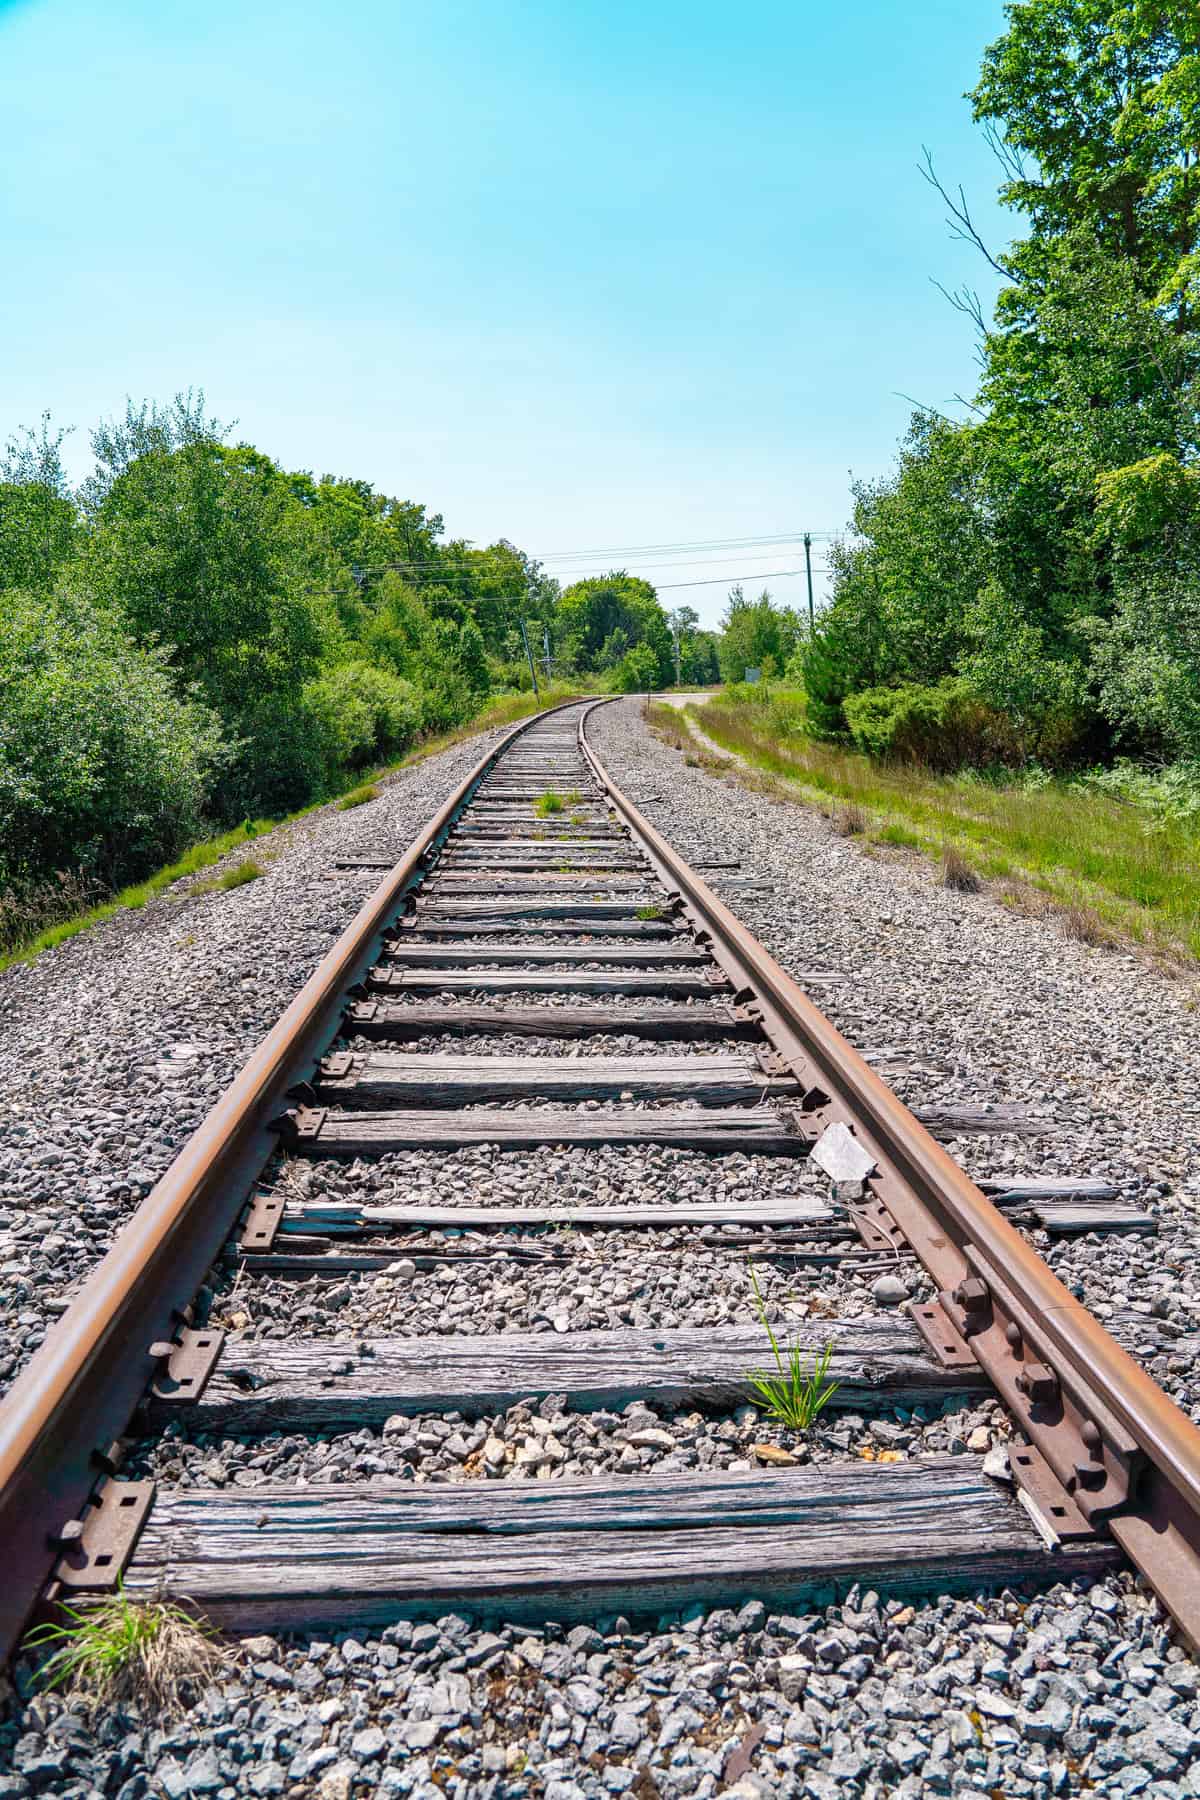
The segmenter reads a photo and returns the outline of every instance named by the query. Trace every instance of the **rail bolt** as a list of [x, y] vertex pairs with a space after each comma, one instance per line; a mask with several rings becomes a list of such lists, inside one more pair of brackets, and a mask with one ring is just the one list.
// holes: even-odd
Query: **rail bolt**
[[1016, 1377], [1016, 1386], [1034, 1403], [1052, 1402], [1057, 1399], [1059, 1390], [1058, 1378], [1047, 1365], [1040, 1363], [1031, 1363], [1021, 1370]]
[[981, 1330], [985, 1325], [990, 1308], [990, 1295], [987, 1285], [981, 1278], [972, 1276], [964, 1279], [953, 1292], [953, 1299], [962, 1309], [965, 1316], [965, 1329], [969, 1333]]

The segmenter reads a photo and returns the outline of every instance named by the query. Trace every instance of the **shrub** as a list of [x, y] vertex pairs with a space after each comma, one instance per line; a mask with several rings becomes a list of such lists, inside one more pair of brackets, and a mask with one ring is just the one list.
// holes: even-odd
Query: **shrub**
[[868, 688], [843, 700], [843, 709], [855, 746], [876, 759], [921, 764], [935, 770], [954, 770], [966, 764], [1017, 763], [1024, 759], [1020, 739], [1008, 718], [976, 697], [963, 680], [951, 677], [931, 686], [908, 684], [897, 687]]
[[166, 861], [199, 832], [207, 789], [224, 752], [217, 723], [208, 709], [175, 691], [163, 650], [132, 644], [112, 615], [68, 594], [36, 595], [12, 589], [0, 596], [0, 877], [19, 886], [68, 868], [113, 887]]
[[303, 688], [303, 704], [315, 726], [329, 770], [361, 767], [388, 756], [401, 754], [412, 742], [424, 722], [422, 698], [407, 680], [366, 662], [347, 662], [330, 667]]
[[611, 671], [610, 682], [613, 691], [623, 693], [645, 692], [652, 691], [659, 687], [659, 661], [652, 647], [646, 643], [638, 643], [628, 650]]
[[281, 816], [302, 807], [323, 791], [327, 778], [327, 758], [318, 720], [299, 698], [292, 702], [273, 694], [232, 722], [236, 737], [228, 765], [222, 774], [215, 791], [214, 810], [225, 824], [250, 816]]

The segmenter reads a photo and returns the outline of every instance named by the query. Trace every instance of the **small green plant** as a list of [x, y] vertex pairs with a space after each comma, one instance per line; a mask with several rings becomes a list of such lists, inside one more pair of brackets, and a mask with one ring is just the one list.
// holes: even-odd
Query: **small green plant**
[[349, 810], [365, 804], [378, 798], [379, 790], [375, 784], [367, 783], [353, 789], [341, 798], [338, 804], [338, 810]]
[[26, 1648], [51, 1650], [39, 1671], [39, 1683], [49, 1690], [67, 1689], [88, 1708], [116, 1706], [136, 1698], [147, 1710], [169, 1713], [183, 1709], [185, 1695], [202, 1687], [233, 1654], [214, 1640], [213, 1629], [180, 1607], [157, 1600], [133, 1601], [119, 1584], [117, 1592], [85, 1607], [61, 1606], [65, 1624], [48, 1623], [34, 1629], [25, 1640]]
[[553, 790], [546, 790], [535, 803], [535, 812], [542, 817], [547, 817], [559, 814], [564, 810], [564, 803], [560, 795]]
[[807, 1431], [841, 1384], [826, 1381], [834, 1346], [830, 1343], [814, 1356], [811, 1369], [805, 1368], [802, 1346], [790, 1345], [785, 1358], [769, 1320], [766, 1307], [753, 1265], [748, 1266], [758, 1314], [770, 1340], [777, 1372], [751, 1371], [746, 1379], [757, 1397], [757, 1403], [771, 1418], [796, 1431]]
[[191, 891], [194, 895], [199, 895], [235, 889], [263, 876], [265, 871], [257, 862], [248, 859], [227, 870], [217, 878], [196, 884]]
[[638, 920], [649, 922], [663, 920], [667, 916], [665, 910], [661, 907], [653, 905], [645, 905], [636, 909], [635, 916]]

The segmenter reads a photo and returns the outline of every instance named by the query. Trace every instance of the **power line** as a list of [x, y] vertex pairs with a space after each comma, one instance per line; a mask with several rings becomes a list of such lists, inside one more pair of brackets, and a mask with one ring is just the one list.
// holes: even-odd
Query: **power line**
[[[802, 569], [793, 569], [761, 572], [752, 572], [748, 575], [742, 576], [731, 575], [721, 578], [709, 578], [691, 582], [678, 582], [659, 584], [651, 584], [661, 591], [679, 588], [687, 588], [699, 586], [735, 584], [744, 579], [764, 580], [795, 576], [801, 576], [806, 572]], [[827, 572], [823, 567], [813, 571], [823, 573]]]
[[[569, 560], [614, 555], [649, 554], [697, 550], [731, 548], [746, 548], [754, 545], [801, 543], [805, 534], [803, 529], [795, 532], [776, 534], [767, 534], [717, 540], [696, 540], [637, 545], [604, 546], [571, 551], [546, 552], [539, 560], [544, 562]], [[832, 539], [843, 535], [839, 531], [814, 530], [807, 534], [814, 539]]]
[[[472, 565], [465, 561], [415, 562], [396, 562], [370, 566], [358, 565], [361, 573], [373, 573], [384, 570], [396, 572], [429, 573], [445, 572], [457, 574], [473, 572]], [[640, 560], [636, 566], [641, 569], [705, 566], [718, 566], [733, 561], [769, 560], [769, 553], [765, 552], [761, 557], [695, 557], [673, 558], [660, 561]], [[584, 578], [592, 574], [594, 566], [582, 564], [579, 572], [561, 568], [555, 572], [555, 578], [567, 581]]]

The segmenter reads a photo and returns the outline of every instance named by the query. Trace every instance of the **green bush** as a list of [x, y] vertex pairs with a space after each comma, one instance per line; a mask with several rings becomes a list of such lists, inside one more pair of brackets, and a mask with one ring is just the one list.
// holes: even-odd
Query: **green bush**
[[632, 646], [612, 669], [609, 677], [612, 691], [622, 693], [648, 692], [656, 690], [660, 685], [659, 657], [649, 643], [643, 642]]
[[931, 686], [917, 684], [869, 688], [846, 698], [842, 704], [852, 739], [858, 748], [875, 759], [918, 764], [936, 770], [954, 770], [969, 764], [1021, 763], [1023, 747], [1011, 720], [979, 699], [962, 679], [951, 677]]
[[301, 702], [314, 724], [329, 771], [361, 768], [407, 749], [425, 722], [423, 698], [409, 682], [387, 670], [361, 661], [337, 664], [304, 686]]
[[224, 752], [217, 722], [208, 709], [177, 693], [162, 650], [133, 644], [110, 613], [94, 609], [89, 597], [10, 590], [0, 594], [0, 878], [18, 886], [61, 869], [77, 871], [113, 886], [141, 875], [171, 857], [200, 832], [206, 793]]
[[234, 741], [230, 758], [216, 786], [213, 802], [214, 817], [226, 825], [248, 816], [282, 816], [307, 804], [323, 792], [328, 778], [328, 763], [318, 722], [312, 712], [301, 702], [272, 694], [233, 721]]

